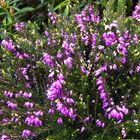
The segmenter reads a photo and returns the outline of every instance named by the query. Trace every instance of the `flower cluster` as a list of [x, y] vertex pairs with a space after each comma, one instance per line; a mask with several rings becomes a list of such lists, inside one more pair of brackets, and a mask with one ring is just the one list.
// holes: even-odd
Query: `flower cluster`
[[57, 21], [57, 17], [55, 13], [51, 13], [51, 11], [48, 15], [50, 18], [52, 24], [55, 25]]
[[15, 29], [16, 31], [20, 31], [24, 30], [25, 27], [24, 22], [20, 22], [22, 23], [16, 23], [15, 25]]
[[[2, 109], [1, 107], [0, 114], [3, 115], [1, 120], [0, 118], [0, 123], [3, 125], [7, 126], [11, 125], [15, 125], [20, 126], [21, 122], [23, 124], [27, 124], [28, 128], [28, 129], [24, 129], [21, 134], [22, 138], [26, 139], [34, 136], [34, 133], [30, 130], [29, 130], [29, 126], [40, 127], [43, 125], [42, 122], [41, 118], [44, 116], [44, 112], [40, 109], [36, 108], [36, 104], [33, 103], [28, 100], [32, 100], [32, 96], [33, 96], [31, 92], [27, 92], [21, 91], [17, 92], [13, 92], [6, 90], [5, 90], [3, 94], [3, 98], [4, 96], [5, 100], [0, 99], [0, 103], [3, 107]], [[10, 140], [10, 139], [7, 135], [3, 135], [2, 134], [1, 139], [5, 140]], [[27, 110], [22, 111], [20, 110], [24, 108]], [[5, 111], [4, 107], [8, 108]], [[33, 108], [34, 106], [34, 110]]]
[[140, 4], [139, 4], [135, 7], [135, 11], [133, 12], [132, 16], [135, 20], [140, 21]]
[[111, 46], [117, 43], [116, 37], [114, 33], [115, 32], [110, 32], [112, 31], [105, 33], [103, 35], [103, 39], [105, 42], [106, 47], [107, 46]]
[[[19, 59], [29, 59], [29, 55], [28, 54], [24, 52], [25, 53], [18, 51], [18, 49], [17, 50], [12, 41], [13, 40], [6, 40], [4, 39], [1, 43], [5, 48], [7, 50], [10, 52], [11, 52]], [[18, 45], [17, 49], [18, 47], [19, 47]]]
[[37, 117], [33, 115], [26, 117], [25, 122], [27, 125], [32, 126], [38, 127], [42, 126], [42, 121]]

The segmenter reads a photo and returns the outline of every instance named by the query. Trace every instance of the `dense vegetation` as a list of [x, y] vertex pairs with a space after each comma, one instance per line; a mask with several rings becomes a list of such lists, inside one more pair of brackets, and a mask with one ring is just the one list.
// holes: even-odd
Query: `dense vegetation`
[[21, 0], [0, 0], [0, 32], [1, 30], [0, 39], [1, 39], [0, 46], [0, 140], [19, 140], [23, 139], [36, 140], [69, 140], [98, 140], [105, 139], [109, 140], [128, 139], [140, 139], [140, 45], [140, 2], [129, 0], [88, 0], [90, 1], [82, 0], [55, 0], [51, 1], [47, 0], [29, 0], [25, 1]]

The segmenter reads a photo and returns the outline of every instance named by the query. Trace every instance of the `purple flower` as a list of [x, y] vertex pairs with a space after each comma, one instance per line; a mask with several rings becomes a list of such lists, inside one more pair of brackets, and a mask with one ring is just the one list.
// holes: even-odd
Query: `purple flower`
[[44, 32], [45, 36], [48, 37], [49, 36], [49, 32], [45, 31]]
[[[86, 45], [90, 44], [89, 43], [89, 35], [85, 34], [87, 35], [82, 36], [81, 38], [82, 40], [85, 44]], [[94, 37], [94, 39], [95, 39], [95, 38]], [[93, 44], [94, 44], [94, 43], [93, 42]]]
[[28, 79], [29, 81], [28, 71], [28, 67], [21, 67], [23, 68], [19, 68], [19, 69], [21, 73], [27, 81]]
[[8, 107], [13, 110], [16, 110], [17, 108], [17, 103], [14, 103], [10, 101], [7, 102], [7, 107]]
[[110, 31], [113, 27], [116, 28], [118, 27], [118, 25], [117, 21], [113, 21], [110, 25], [105, 25], [105, 30], [109, 29]]
[[85, 28], [84, 21], [82, 19], [82, 15], [80, 14], [76, 14], [75, 17], [76, 22], [78, 23], [78, 27], [79, 27], [81, 32], [85, 32]]
[[31, 88], [31, 84], [27, 82], [25, 84], [26, 89], [27, 88]]
[[89, 75], [91, 73], [87, 70], [85, 70], [87, 69], [83, 66], [81, 66], [81, 71], [86, 74]]
[[124, 57], [120, 60], [122, 64], [125, 64], [127, 61], [125, 57]]
[[66, 102], [71, 105], [74, 104], [74, 100], [72, 98], [68, 98], [67, 97]]
[[133, 36], [132, 43], [137, 44], [138, 44], [139, 38], [138, 40], [138, 35], [136, 34]]
[[118, 106], [111, 107], [113, 108], [108, 108], [107, 111], [108, 113], [108, 117], [109, 119], [113, 118], [117, 120], [122, 121], [124, 117], [124, 115], [128, 114], [128, 110], [125, 106], [121, 106], [123, 107], [116, 105]]
[[72, 119], [75, 119], [76, 116], [73, 109], [71, 108], [66, 107], [63, 103], [59, 101], [57, 104], [57, 109], [60, 113], [66, 117], [68, 117]]
[[44, 53], [43, 58], [43, 60], [42, 60], [44, 64], [48, 65], [48, 66], [52, 67], [54, 63], [53, 62], [52, 58], [48, 53]]
[[135, 10], [132, 15], [132, 16], [135, 20], [140, 21], [140, 4], [138, 4], [137, 6], [136, 4]]
[[47, 91], [47, 95], [48, 99], [53, 101], [54, 100], [58, 98], [61, 94], [62, 92], [61, 93], [62, 85], [62, 84], [60, 80], [57, 80], [53, 82], [50, 87]]
[[[65, 54], [68, 55], [69, 55], [69, 49], [70, 47], [67, 41], [63, 41], [62, 46], [65, 50]], [[62, 54], [61, 53], [61, 55], [62, 55]]]
[[97, 63], [99, 61], [100, 57], [100, 53], [98, 53], [95, 55], [95, 58], [94, 62]]
[[48, 76], [49, 80], [51, 78], [53, 78], [54, 74], [55, 74], [53, 70]]
[[129, 111], [128, 110], [125, 106], [119, 107], [121, 106], [116, 106], [117, 110], [120, 111], [125, 114], [128, 114]]
[[80, 131], [81, 133], [85, 131], [85, 127], [84, 126], [80, 128], [82, 129]]
[[113, 64], [109, 66], [110, 70], [117, 70], [117, 65], [115, 64]]
[[54, 115], [54, 111], [55, 113], [54, 109], [49, 109], [48, 114], [53, 115]]
[[106, 47], [107, 46], [111, 46], [117, 43], [116, 37], [115, 33], [110, 31], [111, 32], [104, 33], [103, 35], [103, 39], [105, 42]]
[[19, 52], [17, 51], [15, 54], [18, 59], [29, 59], [29, 55], [25, 53]]
[[92, 49], [95, 48], [96, 42], [96, 35], [94, 34], [92, 34]]
[[101, 77], [99, 77], [98, 79], [97, 77], [96, 84], [97, 85], [100, 98], [102, 101], [102, 107], [105, 111], [109, 105], [107, 94], [105, 87], [105, 83], [103, 78]]
[[57, 58], [60, 59], [63, 57], [63, 54], [60, 52], [57, 53]]
[[63, 120], [62, 117], [60, 117], [57, 119], [57, 123], [60, 125], [63, 124]]
[[96, 81], [96, 85], [98, 86], [104, 84], [104, 79], [101, 77], [99, 77]]
[[10, 52], [15, 52], [15, 46], [13, 44], [12, 40], [2, 40], [1, 45], [2, 43], [3, 48], [4, 46], [5, 48], [6, 49]]
[[97, 15], [93, 14], [89, 15], [91, 16], [91, 21], [95, 23], [99, 23], [100, 21], [100, 17]]
[[26, 117], [25, 122], [27, 125], [32, 126], [38, 127], [42, 126], [42, 121], [37, 117], [33, 115]]
[[126, 132], [124, 128], [122, 128], [121, 133], [123, 138], [125, 138], [127, 136]]
[[95, 77], [97, 77], [103, 72], [107, 71], [107, 64], [103, 64], [105, 65], [101, 67], [94, 72]]
[[43, 111], [39, 110], [40, 111], [35, 111], [32, 113], [38, 117], [42, 117], [44, 115]]
[[15, 26], [15, 30], [18, 31], [23, 31], [25, 27], [25, 26], [24, 22], [20, 22], [22, 23], [16, 23]]
[[102, 123], [102, 121], [98, 119], [97, 121], [96, 119], [96, 126], [98, 127], [102, 127], [102, 129], [105, 125], [103, 121]]
[[0, 140], [10, 140], [10, 138], [6, 135], [2, 135], [0, 138]]
[[30, 102], [25, 102], [24, 105], [25, 108], [30, 109], [28, 108], [33, 108], [34, 104]]
[[65, 107], [63, 103], [59, 101], [58, 103], [57, 101], [57, 109], [62, 115], [67, 116], [68, 116], [68, 109], [69, 108]]
[[55, 13], [50, 13], [52, 12], [48, 13], [48, 15], [50, 18], [52, 24], [55, 25], [57, 22], [57, 17]]
[[13, 93], [9, 91], [4, 91], [4, 95], [7, 97], [12, 98], [13, 97]]
[[11, 118], [11, 122], [18, 123], [19, 119], [19, 118], [15, 116]]
[[140, 63], [137, 67], [136, 65], [136, 72], [139, 73], [140, 73]]
[[4, 115], [4, 112], [1, 108], [0, 111], [0, 115]]
[[123, 119], [123, 114], [121, 113], [120, 115], [119, 113], [116, 109], [112, 109], [112, 110], [108, 115], [109, 120], [110, 118], [119, 119]]
[[70, 68], [72, 68], [73, 64], [72, 66], [72, 59], [73, 61], [72, 57], [68, 57], [68, 58], [64, 60], [64, 64], [68, 66]]
[[3, 124], [9, 124], [10, 122], [11, 121], [7, 118], [3, 118], [2, 121]]
[[22, 131], [22, 138], [27, 139], [31, 137], [32, 136], [32, 132], [30, 130], [26, 129]]
[[125, 44], [118, 44], [117, 51], [118, 53], [124, 55], [122, 56], [127, 56], [128, 52], [126, 46], [125, 48]]
[[116, 29], [118, 26], [118, 22], [117, 21], [113, 21], [110, 25], [111, 28], [115, 27]]
[[15, 94], [15, 96], [16, 98], [21, 97], [22, 97], [23, 93], [23, 91], [19, 91], [19, 92]]
[[30, 92], [31, 93], [24, 92], [22, 96], [27, 99], [33, 98], [32, 97], [32, 93]]

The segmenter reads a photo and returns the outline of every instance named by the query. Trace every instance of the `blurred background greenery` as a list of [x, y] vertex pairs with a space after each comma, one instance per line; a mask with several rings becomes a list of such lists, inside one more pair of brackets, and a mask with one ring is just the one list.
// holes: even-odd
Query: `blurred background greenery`
[[[108, 1], [109, 3], [109, 0], [0, 0], [0, 22], [1, 22], [0, 26], [6, 26], [6, 27], [10, 26], [19, 20], [20, 21], [25, 21], [29, 20], [38, 22], [39, 23], [43, 22], [47, 22], [47, 16], [48, 10], [53, 11], [60, 13], [60, 12], [65, 15], [68, 16], [70, 12], [70, 7], [78, 6], [76, 7], [78, 8], [82, 8], [86, 5], [90, 3], [94, 4], [95, 8], [99, 9], [101, 13], [105, 8]], [[126, 2], [127, 9], [127, 13], [125, 13], [129, 16], [132, 12], [135, 6], [138, 2], [140, 0], [125, 0]], [[117, 3], [121, 0], [114, 0], [115, 4], [114, 5], [114, 9], [116, 9], [117, 5]]]

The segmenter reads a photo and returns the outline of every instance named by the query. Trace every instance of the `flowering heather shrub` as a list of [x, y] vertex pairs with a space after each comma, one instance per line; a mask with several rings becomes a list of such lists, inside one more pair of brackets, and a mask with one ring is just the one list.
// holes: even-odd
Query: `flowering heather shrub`
[[0, 115], [1, 113], [0, 121], [1, 125], [0, 129], [1, 139], [26, 139], [30, 138], [45, 139], [52, 135], [52, 139], [60, 139], [62, 136], [66, 139], [100, 139], [106, 137], [111, 139], [132, 138], [139, 138], [140, 132], [139, 113], [140, 89], [139, 85], [140, 81], [140, 54], [139, 37], [138, 16], [127, 17], [122, 17], [123, 25], [119, 23], [120, 17], [110, 23], [108, 23], [100, 18], [98, 14], [94, 10], [92, 5], [88, 5], [79, 13], [72, 14], [67, 18], [58, 14], [53, 13], [49, 13], [50, 23], [47, 27], [44, 25], [43, 33], [36, 23], [19, 23], [15, 25], [15, 33], [2, 40], [1, 45], [1, 51], [3, 54], [1, 72], [1, 78], [5, 80], [0, 92]]

